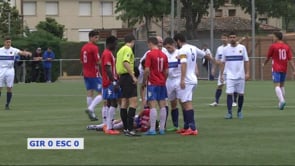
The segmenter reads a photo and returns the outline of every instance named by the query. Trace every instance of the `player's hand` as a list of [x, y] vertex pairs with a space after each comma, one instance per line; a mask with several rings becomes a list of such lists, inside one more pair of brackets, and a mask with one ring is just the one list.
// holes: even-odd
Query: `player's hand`
[[185, 89], [185, 82], [183, 81], [181, 81], [180, 84], [181, 89]]
[[261, 65], [263, 68], [265, 66], [263, 62]]
[[132, 78], [133, 82], [133, 84], [137, 84], [138, 80], [137, 79], [134, 75]]
[[246, 73], [245, 78], [246, 81], [250, 80], [250, 74], [248, 73]]
[[222, 74], [221, 73], [220, 78], [221, 83], [224, 83], [224, 75]]

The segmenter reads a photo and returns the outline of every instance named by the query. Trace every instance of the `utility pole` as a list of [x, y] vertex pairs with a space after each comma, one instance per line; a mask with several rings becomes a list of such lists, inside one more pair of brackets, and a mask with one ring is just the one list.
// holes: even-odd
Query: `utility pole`
[[174, 11], [175, 11], [174, 8], [174, 0], [171, 0], [171, 37], [174, 37], [174, 30], [175, 24]]
[[252, 70], [252, 80], [255, 80], [255, 73], [256, 75], [255, 68], [255, 44], [256, 46], [255, 41], [255, 0], [252, 0], [251, 3], [252, 3], [251, 7], [252, 6], [251, 18], [252, 22], [252, 43], [251, 41], [252, 45], [252, 64], [251, 62]]

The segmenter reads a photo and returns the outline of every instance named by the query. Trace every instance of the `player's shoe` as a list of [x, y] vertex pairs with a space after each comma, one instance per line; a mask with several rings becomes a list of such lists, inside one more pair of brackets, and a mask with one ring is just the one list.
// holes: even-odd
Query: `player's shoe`
[[279, 105], [279, 110], [284, 110], [284, 108], [286, 104], [286, 102], [280, 102]]
[[142, 135], [136, 133], [135, 131], [131, 131], [127, 130], [128, 131], [124, 134], [127, 136], [134, 137], [138, 137]]
[[113, 129], [109, 130], [106, 130], [105, 133], [111, 135], [119, 135], [121, 133], [119, 131], [115, 130], [111, 130]]
[[179, 127], [173, 127], [165, 130], [168, 132], [176, 131], [180, 129]]
[[159, 134], [162, 135], [166, 134], [165, 133], [165, 130], [159, 130]]
[[228, 113], [227, 113], [224, 118], [227, 119], [232, 119], [232, 114]]
[[189, 129], [187, 130], [183, 133], [180, 134], [183, 136], [196, 135], [198, 135], [198, 130], [193, 130]]
[[157, 134], [155, 130], [148, 130], [145, 134], [145, 135], [149, 135], [152, 136]]
[[185, 132], [187, 132], [185, 131], [189, 129], [185, 129], [183, 128], [178, 130], [175, 132], [180, 134]]
[[87, 109], [86, 111], [85, 109], [85, 113], [88, 114], [89, 119], [92, 121], [97, 121], [98, 119], [94, 112]]
[[213, 107], [219, 106], [218, 105], [218, 103], [216, 102], [212, 102], [214, 103], [208, 104]]
[[232, 104], [233, 107], [236, 107], [237, 105], [236, 101], [235, 103], [234, 101]]
[[238, 112], [237, 115], [237, 116], [239, 119], [243, 119], [243, 116], [242, 112]]
[[10, 110], [9, 105], [6, 104], [5, 106], [5, 110]]
[[85, 128], [88, 130], [96, 130], [97, 129], [96, 125], [89, 125]]

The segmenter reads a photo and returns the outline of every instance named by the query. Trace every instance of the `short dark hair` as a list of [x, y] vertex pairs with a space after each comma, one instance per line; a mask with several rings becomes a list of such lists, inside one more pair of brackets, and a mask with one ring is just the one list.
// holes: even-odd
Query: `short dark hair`
[[4, 38], [5, 42], [7, 40], [11, 40], [11, 37], [9, 36], [5, 36]]
[[222, 36], [224, 36], [228, 37], [229, 35], [226, 33], [222, 33]]
[[124, 37], [124, 41], [125, 43], [129, 43], [135, 40], [136, 40], [133, 34], [129, 34]]
[[106, 45], [113, 44], [118, 40], [115, 36], [112, 35], [106, 38]]
[[234, 35], [238, 35], [237, 34], [235, 31], [231, 31], [228, 36]]
[[148, 43], [151, 43], [155, 45], [158, 45], [159, 42], [157, 38], [155, 37], [149, 37], [148, 39]]
[[280, 40], [284, 39], [283, 38], [283, 36], [282, 32], [276, 31], [272, 33], [274, 34], [272, 35], [274, 35]]
[[165, 39], [163, 43], [163, 45], [165, 45], [170, 44], [170, 45], [174, 44], [175, 41], [170, 37], [169, 37], [165, 38]]
[[175, 35], [173, 39], [174, 39], [175, 41], [186, 42], [186, 40], [184, 36], [185, 35], [183, 35], [179, 33]]
[[88, 38], [93, 37], [99, 35], [99, 30], [98, 29], [94, 29], [90, 31], [88, 35], [90, 37]]

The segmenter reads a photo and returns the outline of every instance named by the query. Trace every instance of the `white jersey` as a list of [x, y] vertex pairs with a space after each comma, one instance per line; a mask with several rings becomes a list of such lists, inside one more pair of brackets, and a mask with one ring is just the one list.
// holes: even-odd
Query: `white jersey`
[[206, 53], [195, 46], [188, 44], [184, 44], [179, 51], [180, 63], [186, 63], [187, 65], [185, 80], [184, 80], [186, 84], [197, 84], [198, 79], [197, 81], [196, 70], [196, 59], [199, 58], [203, 58], [206, 54]]
[[8, 49], [4, 48], [6, 47], [1, 47], [0, 50], [0, 68], [13, 68], [14, 66], [14, 62], [16, 57], [20, 51], [19, 49], [12, 47], [11, 47]]
[[223, 51], [222, 62], [225, 62], [224, 73], [225, 74], [226, 74], [227, 79], [245, 79], [245, 72], [244, 65], [244, 61], [249, 61], [247, 51], [244, 45], [238, 44], [236, 45], [238, 46], [233, 47], [230, 45], [226, 46]]
[[215, 56], [215, 60], [218, 61], [222, 61], [223, 51], [225, 47], [229, 46], [229, 44], [225, 45], [221, 45], [217, 48]]
[[166, 55], [168, 59], [168, 66], [169, 68], [168, 79], [179, 78], [180, 78], [181, 74], [181, 69], [179, 55], [179, 50], [177, 49], [172, 53], [170, 53], [167, 51]]

